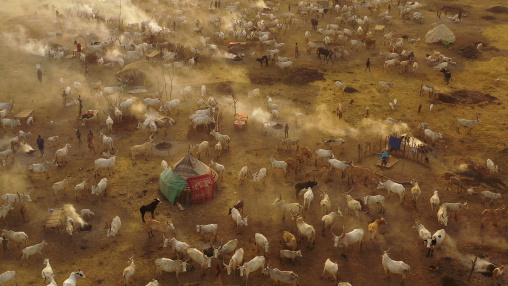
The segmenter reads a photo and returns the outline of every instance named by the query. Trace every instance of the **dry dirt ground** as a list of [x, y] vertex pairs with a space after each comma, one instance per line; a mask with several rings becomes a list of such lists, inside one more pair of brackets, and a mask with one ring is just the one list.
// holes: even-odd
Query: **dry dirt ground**
[[[248, 46], [244, 62], [213, 58], [204, 53], [195, 69], [175, 74], [173, 95], [181, 88], [190, 84], [196, 92], [202, 83], [208, 86], [208, 94], [220, 100], [233, 90], [239, 100], [238, 112], [250, 114], [246, 132], [236, 132], [233, 127], [233, 109], [223, 106], [219, 132], [231, 136], [231, 151], [218, 159], [213, 151], [201, 158], [206, 164], [213, 157], [227, 168], [213, 200], [195, 205], [185, 205], [181, 212], [164, 198], [156, 211], [156, 219], [164, 221], [171, 219], [177, 230], [171, 234], [197, 248], [206, 247], [208, 239], [196, 233], [195, 224], [219, 223], [219, 230], [216, 245], [237, 237], [248, 261], [258, 254], [253, 239], [255, 232], [265, 234], [271, 246], [267, 257], [272, 267], [293, 271], [300, 276], [300, 285], [337, 285], [333, 280], [320, 278], [326, 258], [339, 263], [339, 281], [347, 281], [355, 285], [398, 285], [402, 278], [396, 274], [385, 280], [381, 260], [381, 247], [391, 247], [390, 258], [408, 263], [416, 276], [408, 276], [406, 285], [490, 285], [490, 278], [475, 272], [467, 283], [472, 258], [478, 253], [480, 266], [489, 261], [497, 266], [507, 261], [508, 253], [506, 217], [496, 228], [489, 224], [482, 230], [480, 195], [470, 196], [448, 191], [444, 173], [458, 173], [463, 163], [483, 165], [488, 157], [498, 163], [501, 173], [479, 179], [459, 175], [478, 191], [489, 190], [502, 193], [503, 199], [494, 203], [493, 208], [506, 206], [506, 188], [498, 182], [506, 181], [507, 157], [506, 92], [508, 75], [506, 51], [507, 39], [507, 14], [488, 12], [488, 8], [505, 5], [504, 1], [446, 1], [447, 10], [455, 12], [461, 7], [466, 15], [460, 24], [436, 18], [435, 10], [443, 8], [443, 1], [425, 1], [423, 23], [403, 23], [397, 16], [396, 4], [392, 4], [393, 21], [387, 28], [395, 31], [395, 35], [422, 39], [433, 22], [446, 23], [457, 36], [457, 42], [449, 47], [422, 43], [404, 44], [414, 52], [421, 67], [415, 75], [383, 70], [379, 50], [388, 51], [381, 43], [382, 35], [374, 36], [378, 41], [377, 49], [353, 51], [349, 60], [337, 59], [333, 65], [320, 62], [315, 55], [305, 53], [304, 31], [311, 30], [310, 22], [278, 38], [288, 46], [285, 55], [293, 59], [293, 68], [283, 71], [272, 65], [262, 69], [249, 53], [263, 54], [257, 43]], [[136, 271], [129, 285], [144, 285], [154, 278], [166, 286], [198, 281], [203, 285], [238, 285], [246, 283], [240, 276], [215, 275], [215, 267], [223, 261], [213, 260], [211, 269], [202, 270], [198, 267], [181, 274], [179, 283], [173, 274], [155, 275], [154, 260], [161, 257], [175, 258], [176, 254], [162, 247], [162, 236], [149, 239], [138, 210], [140, 206], [163, 196], [157, 190], [162, 158], [173, 165], [187, 152], [189, 144], [206, 140], [217, 143], [207, 132], [189, 130], [187, 117], [196, 109], [196, 95], [171, 116], [178, 122], [166, 138], [156, 137], [156, 143], [166, 141], [172, 144], [169, 152], [157, 151], [145, 158], [138, 158], [136, 166], [131, 163], [129, 147], [147, 141], [148, 133], [135, 129], [141, 112], [125, 113], [123, 123], [114, 123], [112, 136], [119, 151], [114, 174], [110, 176], [106, 195], [103, 200], [89, 195], [76, 199], [72, 190], [74, 185], [88, 177], [93, 185], [99, 181], [93, 177], [93, 162], [99, 155], [90, 153], [84, 144], [80, 146], [74, 134], [75, 127], [81, 129], [83, 143], [89, 129], [95, 133], [97, 150], [103, 150], [97, 132], [105, 118], [101, 112], [99, 122], [90, 122], [83, 128], [77, 120], [78, 106], [62, 108], [58, 78], [63, 77], [68, 85], [78, 80], [86, 86], [101, 79], [108, 86], [115, 85], [114, 71], [100, 70], [94, 65], [90, 67], [90, 77], [84, 78], [84, 66], [75, 59], [52, 62], [10, 44], [23, 37], [42, 38], [46, 29], [42, 28], [55, 12], [40, 6], [46, 3], [25, 1], [11, 10], [0, 11], [3, 36], [16, 35], [0, 44], [1, 63], [0, 102], [15, 101], [14, 113], [26, 108], [35, 109], [35, 126], [20, 128], [33, 134], [29, 141], [35, 147], [36, 136], [60, 136], [59, 146], [47, 147], [45, 156], [16, 154], [15, 164], [4, 167], [0, 176], [1, 193], [26, 192], [30, 187], [33, 202], [28, 203], [23, 218], [18, 204], [2, 223], [8, 229], [27, 232], [30, 246], [45, 240], [49, 243], [42, 256], [36, 255], [20, 265], [21, 246], [11, 245], [12, 256], [2, 253], [0, 271], [17, 270], [18, 285], [41, 285], [42, 260], [49, 257], [59, 284], [73, 271], [82, 269], [87, 277], [77, 285], [123, 285], [122, 272], [131, 256], [135, 259]], [[267, 157], [272, 156], [279, 160], [295, 156], [295, 150], [276, 149], [284, 134], [263, 135], [261, 125], [267, 118], [265, 99], [270, 95], [279, 106], [281, 124], [289, 123], [289, 137], [297, 137], [312, 150], [322, 147], [322, 139], [343, 137], [346, 141], [345, 147], [334, 149], [335, 156], [341, 160], [357, 160], [357, 144], [376, 141], [392, 132], [415, 132], [419, 122], [429, 122], [432, 130], [443, 133], [443, 139], [436, 141], [428, 166], [403, 159], [392, 168], [383, 170], [376, 167], [377, 157], [372, 155], [354, 163], [397, 181], [407, 182], [416, 177], [424, 191], [415, 211], [410, 201], [410, 186], [406, 185], [406, 201], [400, 206], [395, 195], [387, 199], [384, 217], [389, 224], [382, 226], [376, 242], [371, 244], [366, 233], [362, 247], [351, 245], [347, 257], [341, 255], [343, 249], [334, 249], [331, 233], [321, 236], [320, 191], [315, 191], [316, 198], [305, 215], [305, 221], [317, 229], [316, 248], [309, 249], [305, 239], [299, 244], [303, 257], [282, 265], [277, 256], [282, 246], [279, 242], [283, 230], [297, 233], [295, 223], [289, 219], [281, 220], [282, 213], [271, 205], [278, 192], [288, 202], [295, 202], [293, 184], [308, 180], [303, 174], [317, 167], [305, 163], [303, 172], [284, 174], [271, 168]], [[375, 212], [361, 214], [357, 217], [349, 216], [342, 192], [352, 189], [353, 198], [387, 193], [376, 189], [377, 178], [367, 186], [357, 183], [352, 186], [335, 170], [328, 182], [319, 177], [320, 190], [328, 190], [335, 210], [339, 206], [344, 214], [338, 221], [334, 232], [363, 228], [381, 215]], [[442, 202], [468, 202], [470, 208], [449, 221], [445, 245], [436, 251], [433, 258], [425, 257], [422, 244], [412, 226], [416, 216], [432, 233], [441, 228], [428, 203], [434, 189], [438, 190]], [[94, 226], [91, 232], [76, 232], [73, 237], [42, 229], [49, 209], [60, 207], [71, 202], [77, 209], [90, 208], [96, 213], [89, 221]], [[418, 96], [421, 84], [431, 84], [443, 95], [463, 90], [480, 91], [494, 97], [478, 104], [465, 98], [453, 104]], [[29, 164], [51, 160], [55, 151], [68, 142], [72, 145], [68, 161], [51, 173], [49, 180], [40, 175], [29, 181], [27, 170]], [[424, 60], [424, 55], [438, 50], [458, 63], [450, 68], [453, 75], [450, 85], [445, 85], [441, 74], [433, 70]], [[241, 185], [236, 174], [245, 164], [253, 173], [263, 167], [268, 169], [267, 180], [258, 188], [254, 188], [251, 179]], [[240, 199], [245, 201], [244, 214], [249, 216], [249, 227], [236, 228], [226, 209]], [[477, 113], [482, 122], [468, 135], [463, 128], [460, 134], [455, 131], [457, 118], [475, 119]], [[84, 89], [84, 109], [107, 109], [106, 103], [94, 99], [90, 91]], [[117, 215], [122, 219], [122, 227], [116, 237], [106, 238], [106, 225]], [[51, 185], [72, 174], [72, 186], [55, 198]], [[258, 271], [249, 276], [249, 285], [267, 285], [272, 282]], [[410, 127], [405, 130], [394, 130], [385, 124], [386, 117], [400, 119]], [[335, 91], [333, 82], [339, 80], [359, 91], [351, 94]], [[394, 82], [395, 86], [388, 92], [378, 91], [379, 80]], [[261, 99], [248, 101], [247, 91], [260, 87]], [[464, 55], [480, 42], [484, 45], [473, 60]], [[44, 75], [42, 84], [37, 83], [35, 63], [42, 63]], [[8, 130], [0, 138], [4, 150], [15, 132]], [[333, 111], [340, 102], [345, 108], [344, 118], [340, 121]], [[301, 57], [294, 59], [293, 46], [296, 41], [300, 44]], [[159, 72], [154, 72], [151, 92], [156, 91]], [[364, 72], [364, 63], [370, 56], [373, 70]], [[387, 103], [396, 98], [399, 102], [392, 112]], [[71, 45], [73, 37], [60, 38], [62, 44]], [[319, 22], [328, 24], [335, 15], [327, 15]], [[501, 277], [494, 284], [506, 285], [507, 277]], [[35, 4], [39, 19], [31, 19]], [[296, 121], [294, 112], [304, 113], [303, 118]], [[281, 11], [286, 12], [288, 2], [282, 2]], [[364, 118], [367, 105], [370, 109], [370, 118]], [[311, 40], [322, 40], [314, 31]], [[368, 15], [369, 11], [363, 6], [360, 13]], [[17, 25], [26, 27], [24, 36]], [[422, 103], [422, 113], [416, 113]]]

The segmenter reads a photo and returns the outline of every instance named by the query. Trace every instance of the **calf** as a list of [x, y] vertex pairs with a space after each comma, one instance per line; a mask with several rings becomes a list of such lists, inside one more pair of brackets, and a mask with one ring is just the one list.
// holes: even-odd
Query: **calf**
[[155, 230], [163, 233], [163, 236], [171, 230], [175, 231], [175, 228], [172, 223], [170, 218], [166, 223], [163, 223], [159, 221], [151, 219], [149, 219], [147, 224], [149, 228], [148, 234], [149, 232], [149, 239], [150, 237], [154, 237], [153, 230]]
[[152, 220], [154, 217], [154, 213], [155, 209], [157, 206], [161, 201], [157, 198], [147, 205], [143, 205], [140, 209], [141, 214], [142, 218], [142, 220], [145, 224], [144, 216], [146, 212], [150, 212], [152, 216]]

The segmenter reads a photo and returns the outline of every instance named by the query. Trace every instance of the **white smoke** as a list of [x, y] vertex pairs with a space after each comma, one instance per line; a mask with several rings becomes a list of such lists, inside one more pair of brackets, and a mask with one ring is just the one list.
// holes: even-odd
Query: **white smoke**
[[42, 42], [42, 41], [31, 38], [28, 37], [26, 29], [19, 25], [15, 27], [15, 31], [9, 32], [3, 32], [1, 38], [2, 40], [9, 48], [23, 51], [31, 55], [44, 56], [47, 54], [48, 49], [48, 44]]

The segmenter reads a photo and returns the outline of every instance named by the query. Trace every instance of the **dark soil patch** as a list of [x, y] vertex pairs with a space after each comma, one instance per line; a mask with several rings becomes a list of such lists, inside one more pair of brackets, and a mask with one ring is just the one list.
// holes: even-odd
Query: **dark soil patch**
[[459, 50], [459, 54], [468, 59], [476, 59], [479, 55], [479, 51], [475, 48], [477, 47], [470, 46], [466, 46], [468, 47], [460, 48]]
[[346, 93], [353, 93], [360, 92], [354, 88], [350, 87], [346, 87], [344, 91]]
[[300, 69], [294, 70], [288, 73], [287, 77], [286, 77], [281, 81], [285, 84], [290, 85], [303, 85], [316, 81], [325, 81], [324, 74], [324, 73], [319, 72], [317, 69], [301, 68]]
[[230, 80], [226, 82], [222, 82], [218, 83], [215, 87], [215, 91], [218, 93], [227, 94], [232, 94], [233, 92], [233, 91]]
[[254, 84], [273, 84], [282, 82], [287, 85], [306, 85], [312, 82], [317, 81], [325, 81], [324, 73], [320, 72], [316, 69], [304, 68], [294, 69], [282, 71], [278, 68], [269, 70], [267, 69], [259, 70], [251, 70], [249, 74], [250, 81]]
[[475, 91], [461, 90], [459, 91], [455, 91], [449, 94], [441, 93], [437, 93], [438, 100], [445, 103], [458, 104], [475, 104], [483, 102], [488, 102], [493, 101], [498, 99], [490, 95], [491, 94], [486, 94], [480, 91]]
[[491, 21], [489, 20], [496, 20], [496, 18], [490, 15], [484, 15], [486, 16], [482, 16], [481, 19], [487, 20]]
[[508, 14], [508, 8], [503, 6], [495, 6], [488, 9], [486, 9], [486, 11], [499, 14]]
[[160, 142], [162, 143], [158, 143], [155, 147], [156, 149], [161, 150], [167, 150], [171, 148], [172, 144], [168, 142]]

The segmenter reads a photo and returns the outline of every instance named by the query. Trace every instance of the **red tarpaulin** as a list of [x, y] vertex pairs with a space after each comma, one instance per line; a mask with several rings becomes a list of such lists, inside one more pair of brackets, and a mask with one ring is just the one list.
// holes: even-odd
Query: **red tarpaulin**
[[191, 190], [191, 197], [190, 202], [193, 203], [203, 202], [212, 199], [214, 195], [215, 186], [215, 182], [211, 173], [187, 179], [187, 181]]

